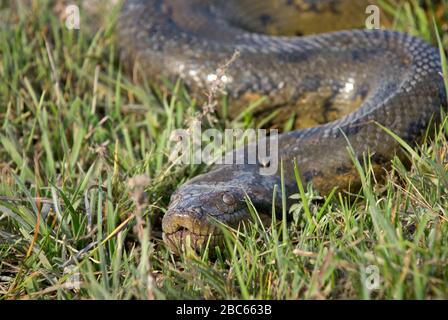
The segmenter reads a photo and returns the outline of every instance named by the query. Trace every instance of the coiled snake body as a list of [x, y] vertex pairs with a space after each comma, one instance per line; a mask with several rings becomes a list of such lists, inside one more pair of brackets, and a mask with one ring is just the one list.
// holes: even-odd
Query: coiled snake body
[[[286, 196], [298, 191], [293, 171], [293, 159], [296, 159], [303, 183], [310, 184], [323, 195], [337, 186], [340, 190], [359, 187], [359, 178], [347, 148], [348, 140], [359, 159], [369, 152], [374, 170], [380, 173], [399, 149], [397, 141], [377, 124], [388, 128], [404, 140], [413, 143], [421, 137], [431, 121], [439, 119], [441, 106], [446, 104], [439, 53], [435, 48], [421, 40], [403, 33], [383, 30], [353, 30], [301, 36], [313, 32], [324, 32], [354, 27], [364, 24], [366, 1], [319, 0], [127, 0], [124, 5], [119, 22], [119, 41], [125, 61], [137, 62], [137, 69], [153, 80], [182, 78], [194, 96], [201, 97], [217, 67], [237, 50], [241, 53], [227, 71], [225, 84], [230, 106], [230, 114], [234, 115], [255, 99], [266, 97], [259, 110], [281, 110], [280, 114], [296, 113], [298, 130], [279, 135], [279, 156], [283, 159]], [[203, 245], [212, 233], [212, 242], [219, 242], [220, 234], [212, 220], [216, 219], [232, 226], [250, 217], [244, 195], [247, 195], [261, 214], [271, 212], [274, 185], [280, 186], [280, 174], [262, 176], [259, 169], [262, 164], [220, 165], [186, 183], [175, 192], [163, 221], [164, 241], [175, 250], [188, 236], [195, 247]], [[279, 187], [275, 197], [281, 199]]]

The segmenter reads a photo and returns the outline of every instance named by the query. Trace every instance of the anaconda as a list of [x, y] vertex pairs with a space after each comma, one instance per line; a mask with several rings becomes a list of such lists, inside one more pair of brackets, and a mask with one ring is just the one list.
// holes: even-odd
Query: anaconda
[[[296, 159], [302, 181], [324, 195], [334, 188], [345, 190], [359, 187], [360, 180], [347, 147], [349, 142], [359, 160], [369, 153], [375, 172], [380, 174], [395, 154], [400, 155], [398, 142], [379, 125], [388, 128], [405, 141], [411, 143], [418, 141], [430, 124], [439, 121], [441, 107], [447, 106], [438, 50], [422, 40], [407, 34], [389, 30], [352, 29], [363, 24], [366, 18], [366, 1], [336, 0], [126, 0], [119, 21], [118, 34], [123, 60], [154, 81], [182, 78], [193, 96], [201, 98], [218, 66], [236, 51], [240, 53], [226, 73], [225, 89], [228, 95], [231, 117], [255, 99], [266, 97], [259, 109], [271, 111], [278, 110], [295, 111], [298, 116], [297, 130], [279, 135], [279, 156], [283, 160], [285, 189], [287, 198], [298, 190], [293, 170], [293, 160]], [[212, 243], [219, 243], [221, 234], [214, 221], [234, 226], [250, 217], [244, 196], [249, 197], [257, 210], [262, 213], [271, 213], [274, 189], [276, 199], [281, 199], [280, 184], [280, 174], [261, 176], [259, 168], [267, 164], [259, 161], [255, 164], [222, 165], [214, 167], [184, 184], [172, 196], [168, 210], [163, 219], [164, 240], [174, 250], [189, 237], [194, 247], [199, 247], [211, 237]], [[274, 204], [280, 213], [281, 200]]]

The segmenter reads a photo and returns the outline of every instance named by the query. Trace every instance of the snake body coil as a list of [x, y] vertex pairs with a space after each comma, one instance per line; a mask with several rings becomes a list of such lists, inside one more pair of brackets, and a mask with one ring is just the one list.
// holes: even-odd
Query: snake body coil
[[[230, 105], [230, 114], [234, 115], [257, 98], [266, 97], [259, 109], [263, 112], [279, 111], [280, 116], [295, 112], [297, 130], [279, 135], [279, 154], [284, 163], [286, 195], [298, 192], [293, 170], [293, 159], [296, 159], [303, 183], [311, 184], [324, 195], [337, 186], [340, 190], [359, 187], [359, 178], [347, 149], [347, 139], [359, 158], [369, 152], [374, 171], [380, 172], [398, 151], [398, 143], [377, 124], [387, 127], [407, 142], [413, 143], [421, 137], [433, 119], [436, 123], [440, 116], [440, 108], [446, 104], [439, 53], [435, 48], [421, 40], [403, 33], [381, 30], [353, 30], [302, 36], [298, 35], [335, 30], [337, 20], [345, 21], [339, 28], [352, 28], [365, 22], [365, 1], [317, 0], [226, 0], [127, 0], [119, 21], [119, 41], [125, 61], [137, 62], [138, 70], [156, 82], [164, 78], [174, 79], [181, 77], [194, 95], [201, 98], [217, 68], [237, 50], [241, 53], [226, 73], [225, 83]], [[232, 226], [249, 217], [245, 200], [247, 194], [259, 212], [270, 214], [274, 185], [280, 186], [280, 174], [266, 176], [260, 175], [259, 164], [220, 165], [182, 185], [173, 195], [168, 211], [163, 220], [164, 240], [174, 249], [189, 236], [194, 246], [200, 246], [213, 234], [212, 241], [218, 241], [220, 235], [212, 221], [212, 217]], [[276, 199], [281, 199], [281, 193], [277, 190]]]

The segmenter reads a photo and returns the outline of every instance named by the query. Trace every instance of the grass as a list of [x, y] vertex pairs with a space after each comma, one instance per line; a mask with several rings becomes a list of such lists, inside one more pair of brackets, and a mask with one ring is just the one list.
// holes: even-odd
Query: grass
[[[76, 31], [67, 30], [59, 18], [52, 13], [54, 1], [33, 1], [33, 8], [18, 5], [20, 14], [0, 0], [0, 81], [0, 299], [237, 299], [439, 299], [448, 297], [448, 119], [418, 148], [403, 145], [413, 166], [409, 170], [396, 158], [384, 182], [376, 182], [371, 176], [371, 167], [356, 162], [363, 181], [363, 189], [353, 200], [336, 191], [323, 199], [311, 189], [301, 191], [289, 213], [293, 218], [291, 222], [274, 222], [268, 228], [259, 223], [242, 226], [240, 230], [226, 230], [226, 247], [217, 251], [215, 259], [209, 260], [207, 251], [201, 254], [189, 251], [178, 257], [172, 255], [161, 241], [160, 222], [173, 190], [202, 169], [194, 166], [172, 167], [167, 160], [170, 148], [169, 137], [173, 129], [180, 128], [200, 110], [179, 82], [168, 92], [151, 89], [148, 83], [136, 85], [120, 67], [114, 35], [114, 11], [96, 34], [86, 28]], [[395, 17], [394, 28], [420, 36], [444, 49], [448, 48], [447, 22], [448, 0], [424, 9], [417, 1], [409, 1], [404, 5], [382, 4]], [[235, 121], [223, 117], [216, 126], [253, 127], [255, 122], [249, 110]], [[376, 277], [370, 271], [379, 272], [379, 287], [371, 291], [365, 284]], [[6, 199], [17, 198], [21, 201], [11, 202]], [[249, 201], [252, 214], [257, 215]]]

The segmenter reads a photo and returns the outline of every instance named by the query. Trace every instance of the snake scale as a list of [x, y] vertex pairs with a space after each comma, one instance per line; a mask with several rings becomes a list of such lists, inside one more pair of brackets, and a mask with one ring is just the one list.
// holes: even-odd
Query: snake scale
[[[292, 163], [296, 159], [304, 186], [310, 184], [324, 196], [334, 188], [345, 190], [359, 188], [360, 180], [347, 147], [349, 141], [360, 161], [368, 152], [375, 172], [380, 175], [395, 154], [401, 155], [398, 142], [377, 124], [388, 128], [407, 142], [414, 143], [420, 139], [430, 124], [439, 121], [441, 107], [447, 106], [438, 50], [422, 40], [407, 34], [389, 30], [354, 29], [363, 25], [366, 18], [366, 1], [337, 0], [126, 0], [119, 19], [118, 37], [123, 61], [135, 65], [137, 70], [156, 83], [165, 78], [175, 80], [181, 77], [193, 96], [200, 99], [217, 67], [237, 50], [240, 54], [226, 72], [225, 88], [228, 98], [232, 117], [256, 99], [266, 97], [259, 109], [265, 112], [296, 113], [296, 130], [279, 135], [279, 157], [283, 158], [285, 191], [288, 196], [298, 191]], [[187, 182], [174, 193], [162, 223], [165, 241], [174, 251], [188, 239], [196, 249], [210, 239], [212, 243], [219, 244], [222, 234], [214, 223], [215, 219], [234, 227], [250, 217], [245, 199], [246, 194], [260, 213], [271, 214], [274, 191], [277, 200], [281, 199], [280, 184], [280, 174], [260, 175], [259, 166], [267, 164], [258, 162], [254, 164], [219, 165]], [[276, 212], [281, 212], [281, 201], [276, 201]]]

